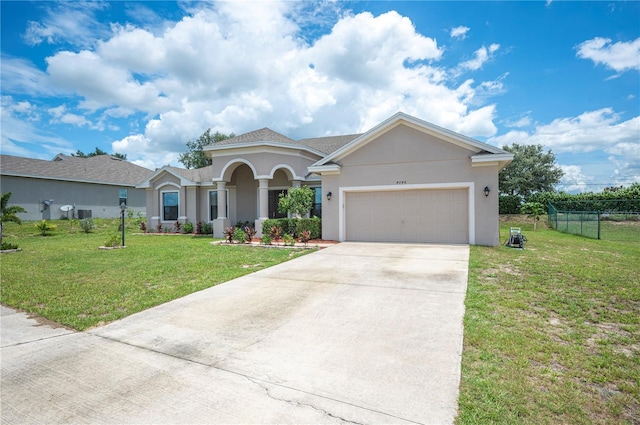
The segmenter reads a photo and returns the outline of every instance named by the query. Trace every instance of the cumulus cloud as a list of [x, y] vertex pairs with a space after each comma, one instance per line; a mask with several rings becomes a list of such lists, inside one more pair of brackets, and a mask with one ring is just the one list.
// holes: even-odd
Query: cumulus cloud
[[[197, 137], [208, 128], [225, 133], [240, 133], [267, 126], [295, 138], [351, 133], [365, 131], [400, 110], [473, 137], [495, 136], [496, 106], [488, 99], [503, 92], [502, 77], [492, 81], [467, 80], [460, 84], [448, 70], [438, 65], [444, 51], [434, 38], [418, 33], [410, 19], [393, 11], [376, 16], [368, 12], [356, 14], [337, 12], [335, 3], [327, 8], [293, 2], [195, 2], [183, 7], [192, 7], [181, 20], [151, 27], [131, 23], [111, 25], [108, 35], [87, 38], [87, 43], [76, 50], [61, 50], [46, 59], [46, 74], [25, 63], [16, 63], [15, 78], [21, 68], [31, 71], [31, 77], [11, 79], [10, 83], [37, 94], [39, 80], [66, 97], [64, 111], [49, 111], [56, 122], [85, 127], [111, 128], [124, 117], [141, 123], [131, 134], [112, 143], [114, 151], [124, 153], [133, 161], [159, 161], [176, 164], [178, 153], [184, 152], [186, 142]], [[473, 59], [464, 65], [469, 70], [479, 69], [499, 48], [498, 43], [477, 50]], [[331, 25], [321, 29], [314, 39], [301, 38], [301, 30], [318, 14]], [[55, 41], [63, 25], [52, 18], [44, 23], [52, 35], [40, 30], [34, 42]], [[467, 30], [458, 26], [457, 37], [462, 37]], [[92, 14], [85, 10], [90, 26]]]
[[584, 192], [589, 190], [589, 183], [592, 179], [583, 173], [582, 167], [577, 165], [559, 165], [564, 174], [559, 184], [560, 189], [567, 192]]
[[[640, 142], [637, 137], [640, 132], [640, 116], [629, 119], [625, 121], [620, 120], [620, 115], [616, 113], [610, 108], [605, 108], [586, 112], [576, 117], [558, 118], [547, 124], [538, 124], [532, 131], [512, 130], [503, 135], [489, 138], [488, 142], [499, 146], [517, 144], [540, 144], [557, 154], [566, 153], [582, 153], [602, 151], [609, 155], [609, 160], [615, 167], [613, 180], [626, 184], [640, 180]], [[575, 174], [575, 169], [569, 169]]]
[[470, 28], [465, 26], [458, 26], [453, 28], [452, 28], [450, 32], [450, 37], [453, 38], [457, 38], [462, 39], [466, 38], [466, 35]]
[[608, 152], [619, 145], [627, 143], [637, 144], [640, 131], [640, 117], [635, 117], [625, 121], [620, 121], [620, 116], [610, 108], [603, 108], [598, 110], [585, 112], [577, 117], [559, 118], [548, 124], [538, 124], [532, 132], [514, 130], [502, 135], [491, 138], [490, 142], [502, 145], [515, 143], [526, 144], [541, 144], [558, 153], [565, 152], [587, 152], [602, 149]]
[[602, 64], [608, 68], [619, 72], [623, 72], [629, 70], [640, 70], [640, 38], [627, 42], [622, 41], [614, 43], [608, 38], [597, 37], [586, 41], [577, 46], [577, 55], [579, 58], [592, 60], [596, 64]]

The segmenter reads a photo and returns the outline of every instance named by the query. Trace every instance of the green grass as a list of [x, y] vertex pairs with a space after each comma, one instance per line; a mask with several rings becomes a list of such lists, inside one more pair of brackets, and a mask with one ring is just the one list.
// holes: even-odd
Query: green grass
[[466, 304], [464, 344], [458, 424], [543, 424], [640, 423], [640, 223], [602, 222], [602, 241], [561, 233], [541, 226], [533, 233], [532, 224], [502, 223], [501, 241], [507, 240], [509, 226], [521, 227], [528, 240], [524, 251], [501, 247], [471, 247], [469, 282]]
[[5, 224], [5, 241], [19, 244], [22, 251], [0, 256], [0, 303], [36, 314], [78, 330], [83, 330], [113, 321], [134, 313], [296, 257], [310, 251], [298, 250], [270, 249], [235, 246], [211, 246], [212, 236], [131, 235], [132, 223], [125, 236], [126, 249], [98, 250], [112, 235], [119, 235], [116, 220], [95, 220], [97, 227], [94, 232], [87, 234], [82, 232], [76, 221], [55, 221], [58, 227], [46, 237], [41, 236], [33, 223], [26, 222], [21, 226], [11, 223]]

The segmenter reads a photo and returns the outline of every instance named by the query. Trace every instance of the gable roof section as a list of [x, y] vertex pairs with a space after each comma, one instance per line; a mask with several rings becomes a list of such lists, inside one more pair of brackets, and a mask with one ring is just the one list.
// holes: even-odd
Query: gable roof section
[[134, 186], [152, 174], [153, 171], [124, 160], [108, 155], [102, 155], [86, 158], [75, 157], [59, 154], [50, 161], [6, 155], [0, 155], [0, 174], [10, 176], [91, 183], [130, 186]]
[[140, 188], [152, 188], [151, 182], [163, 174], [167, 173], [179, 179], [181, 186], [198, 186], [204, 183], [211, 183], [213, 179], [213, 165], [211, 165], [197, 169], [187, 169], [175, 167], [167, 165], [153, 172], [148, 178], [141, 182], [135, 187]]
[[514, 158], [512, 154], [494, 146], [479, 141], [419, 119], [401, 112], [400, 111], [370, 130], [360, 135], [315, 163], [309, 168], [310, 172], [326, 173], [331, 172], [339, 172], [339, 166], [333, 161], [339, 161], [376, 138], [399, 125], [406, 125], [417, 130], [434, 136], [438, 138], [470, 150], [475, 153], [471, 156], [472, 165], [487, 165], [497, 163], [503, 168]]

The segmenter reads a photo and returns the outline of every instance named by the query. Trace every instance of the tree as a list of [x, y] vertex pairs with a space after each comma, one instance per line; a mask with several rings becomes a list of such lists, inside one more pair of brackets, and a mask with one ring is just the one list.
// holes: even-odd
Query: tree
[[[97, 147], [96, 147], [94, 152], [91, 152], [87, 154], [79, 150], [76, 151], [76, 153], [72, 153], [71, 156], [83, 158], [87, 158], [102, 155], [109, 155], [108, 153], [104, 151]], [[128, 159], [127, 158], [126, 154], [114, 153], [110, 155], [112, 156], [124, 160]]]
[[534, 231], [536, 231], [537, 223], [542, 215], [546, 213], [545, 209], [543, 205], [537, 202], [528, 202], [522, 205], [521, 212], [522, 214], [526, 214], [533, 219]]
[[282, 192], [279, 196], [279, 200], [278, 209], [280, 213], [285, 213], [294, 215], [298, 218], [302, 215], [310, 211], [313, 205], [314, 193], [311, 189], [306, 186], [297, 187], [289, 189], [286, 195]]
[[555, 156], [550, 150], [544, 153], [542, 145], [522, 145], [514, 143], [511, 147], [505, 145], [503, 149], [514, 154], [514, 158], [512, 162], [499, 173], [499, 188], [501, 194], [510, 195], [517, 195], [526, 198], [533, 193], [542, 192], [553, 192], [556, 184], [558, 184], [564, 173], [559, 166], [555, 165]]
[[211, 133], [211, 129], [209, 128], [200, 136], [196, 140], [188, 141], [186, 144], [188, 148], [187, 152], [179, 156], [179, 162], [189, 169], [206, 167], [212, 163], [211, 158], [207, 157], [204, 152], [204, 147], [236, 136], [233, 133], [226, 135], [217, 131], [212, 135]]
[[3, 229], [3, 224], [6, 222], [14, 222], [21, 225], [21, 219], [16, 215], [19, 213], [25, 213], [27, 212], [23, 207], [15, 205], [13, 206], [7, 206], [10, 197], [12, 193], [8, 192], [1, 195], [0, 202], [0, 210], [1, 208], [0, 217], [0, 246], [2, 245]]

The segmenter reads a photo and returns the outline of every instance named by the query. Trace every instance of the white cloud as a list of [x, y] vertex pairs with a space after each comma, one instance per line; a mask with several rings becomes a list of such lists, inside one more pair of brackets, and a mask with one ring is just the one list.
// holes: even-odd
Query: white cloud
[[609, 155], [609, 160], [615, 167], [614, 176], [607, 177], [624, 184], [640, 180], [640, 142], [638, 138], [640, 131], [640, 115], [622, 122], [619, 115], [610, 108], [604, 108], [599, 110], [589, 111], [575, 117], [554, 119], [550, 124], [539, 124], [532, 131], [512, 130], [503, 135], [489, 138], [487, 142], [499, 146], [510, 145], [514, 143], [535, 145], [540, 144], [556, 153], [581, 153], [601, 151]]
[[52, 86], [48, 75], [44, 72], [38, 69], [30, 62], [24, 59], [11, 57], [3, 54], [1, 58], [2, 65], [0, 70], [2, 93], [26, 93], [32, 95], [53, 95], [56, 91]]
[[612, 40], [607, 38], [597, 37], [586, 41], [577, 46], [577, 57], [591, 60], [596, 64], [602, 64], [609, 68], [618, 72], [623, 72], [629, 70], [640, 70], [640, 38], [627, 42], [617, 42], [612, 44]]
[[39, 22], [30, 21], [23, 37], [27, 44], [36, 45], [45, 42], [50, 44], [66, 42], [82, 46], [90, 45], [99, 37], [108, 34], [108, 28], [99, 22], [95, 16], [95, 12], [109, 6], [106, 2], [88, 1], [80, 1], [76, 2], [50, 2], [44, 3], [45, 17]]
[[[133, 24], [111, 26], [108, 34], [76, 51], [62, 50], [47, 59], [47, 73], [38, 71], [28, 64], [13, 62], [16, 68], [8, 82], [28, 93], [39, 94], [41, 80], [67, 97], [59, 100], [67, 108], [54, 118], [55, 122], [81, 126], [112, 128], [124, 118], [139, 122], [130, 135], [113, 142], [113, 151], [126, 153], [132, 161], [163, 161], [155, 166], [165, 165], [168, 158], [174, 165], [179, 152], [184, 152], [186, 142], [197, 137], [208, 128], [227, 133], [240, 133], [267, 126], [296, 138], [365, 131], [400, 110], [470, 136], [490, 137], [498, 131], [494, 123], [497, 108], [487, 99], [503, 92], [502, 77], [494, 81], [466, 81], [459, 85], [450, 71], [437, 65], [443, 52], [435, 39], [417, 32], [411, 20], [393, 11], [376, 16], [368, 12], [357, 14], [337, 13], [333, 4], [323, 16], [318, 7], [289, 2], [194, 2], [188, 14], [179, 21], [151, 29]], [[324, 20], [333, 17], [332, 25], [323, 29], [313, 41], [300, 38], [301, 30], [319, 12]], [[481, 67], [500, 48], [497, 43], [476, 51], [476, 65], [468, 64], [469, 69]], [[29, 79], [17, 76], [24, 69], [31, 71]]]
[[466, 38], [466, 35], [470, 28], [465, 26], [459, 26], [451, 29], [450, 33], [450, 37], [455, 38], [463, 39]]
[[627, 143], [637, 143], [640, 132], [640, 116], [620, 122], [619, 116], [610, 107], [586, 112], [576, 117], [554, 119], [551, 123], [537, 125], [533, 132], [511, 131], [503, 135], [491, 138], [490, 141], [499, 145], [516, 143], [525, 144], [542, 144], [557, 153], [566, 152], [588, 152], [601, 149], [607, 151], [620, 144]]
[[51, 155], [42, 159], [49, 159], [59, 152], [72, 152], [72, 147], [69, 142], [57, 136], [50, 134], [43, 130], [39, 124], [41, 114], [37, 107], [29, 102], [21, 101], [17, 102], [10, 96], [2, 96], [1, 106], [0, 110], [2, 126], [0, 146], [3, 154], [33, 157], [33, 151], [32, 147], [37, 146], [48, 152]]
[[460, 64], [460, 68], [465, 69], [472, 70], [477, 70], [481, 68], [484, 64], [492, 59], [494, 54], [500, 47], [500, 45], [494, 43], [489, 46], [489, 48], [483, 46], [474, 52], [474, 57], [471, 59]]
[[589, 190], [589, 182], [593, 180], [583, 173], [581, 166], [575, 165], [559, 165], [564, 174], [559, 184], [559, 189], [570, 193], [577, 192], [584, 192]]

